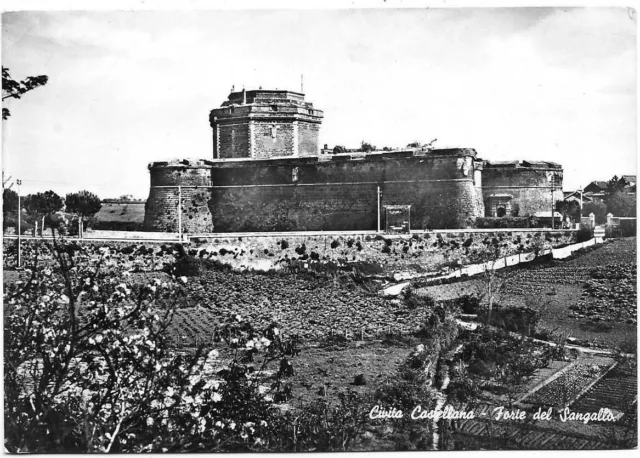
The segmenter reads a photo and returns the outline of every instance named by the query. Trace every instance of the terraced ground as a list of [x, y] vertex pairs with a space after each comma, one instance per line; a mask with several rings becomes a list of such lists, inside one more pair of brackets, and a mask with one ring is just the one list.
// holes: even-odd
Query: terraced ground
[[[636, 237], [612, 240], [572, 259], [509, 271], [504, 291], [498, 298], [498, 302], [505, 305], [527, 305], [541, 312], [541, 327], [583, 341], [606, 347], [623, 347], [627, 352], [637, 348], [636, 304], [637, 300], [636, 271]], [[485, 285], [482, 279], [477, 279], [445, 285], [430, 286], [420, 289], [420, 294], [428, 294], [437, 299], [449, 299], [465, 294], [475, 294], [484, 292]]]
[[571, 406], [573, 410], [584, 412], [596, 412], [601, 408], [609, 408], [616, 413], [622, 413], [628, 408], [637, 405], [637, 371], [627, 368], [615, 367], [594, 385], [576, 402]]
[[[468, 446], [476, 441], [477, 448], [493, 448], [499, 445], [504, 448], [562, 450], [625, 448], [632, 447], [636, 440], [633, 429], [629, 429], [628, 424], [637, 414], [636, 402], [637, 382], [635, 362], [631, 360], [618, 364], [610, 357], [583, 355], [559, 371], [546, 385], [530, 394], [516, 407], [527, 412], [525, 420], [498, 420], [495, 415], [496, 403], [462, 408], [464, 410], [473, 409], [476, 414], [475, 419], [461, 421], [453, 425], [453, 440], [461, 440]], [[570, 412], [597, 414], [601, 408], [609, 408], [616, 417], [616, 421], [581, 421], [573, 419], [563, 419], [561, 414], [564, 396], [569, 400]], [[539, 407], [544, 413], [552, 404], [551, 419], [537, 421], [533, 416]], [[529, 386], [537, 382], [534, 377]], [[563, 384], [568, 390], [561, 390]], [[606, 376], [600, 378], [604, 371]]]
[[[580, 358], [557, 377], [530, 395], [523, 399], [524, 403], [542, 406], [543, 408], [552, 407], [560, 408], [570, 403], [578, 397], [588, 386], [596, 381], [610, 367], [613, 362], [611, 358], [595, 357], [589, 358]], [[609, 405], [608, 408], [614, 408], [614, 406]]]
[[[494, 406], [484, 406], [477, 408], [478, 415], [476, 419], [461, 420], [452, 434], [452, 440], [464, 442], [467, 446], [475, 440], [479, 449], [493, 449], [500, 447], [505, 449], [536, 450], [583, 450], [616, 448], [611, 444], [606, 442], [604, 431], [593, 431], [593, 427], [588, 435], [577, 431], [568, 431], [563, 429], [563, 425], [570, 425], [570, 423], [561, 423], [557, 421], [541, 421], [533, 423], [529, 421], [494, 421], [492, 415]], [[600, 435], [603, 440], [598, 440]]]

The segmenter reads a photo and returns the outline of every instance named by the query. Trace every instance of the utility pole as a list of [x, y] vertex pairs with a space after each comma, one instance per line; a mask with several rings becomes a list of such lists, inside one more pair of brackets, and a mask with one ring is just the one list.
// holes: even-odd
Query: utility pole
[[579, 214], [580, 218], [579, 223], [581, 223], [582, 212], [583, 202], [583, 189], [581, 185], [580, 190], [580, 209]]
[[554, 217], [554, 188], [555, 174], [551, 174], [551, 181], [550, 185], [551, 189], [551, 228], [555, 230]]
[[379, 233], [381, 229], [381, 219], [380, 215], [381, 197], [381, 193], [380, 186], [378, 186], [377, 189], [377, 232]]
[[17, 236], [18, 244], [17, 267], [21, 267], [21, 189], [20, 187], [22, 182], [21, 179], [17, 179], [18, 195], [18, 221], [17, 225], [18, 231], [18, 238]]
[[178, 198], [178, 221], [179, 239], [182, 240], [182, 219], [181, 215], [182, 211], [181, 204], [182, 197], [181, 192], [181, 186], [178, 186], [179, 195]]

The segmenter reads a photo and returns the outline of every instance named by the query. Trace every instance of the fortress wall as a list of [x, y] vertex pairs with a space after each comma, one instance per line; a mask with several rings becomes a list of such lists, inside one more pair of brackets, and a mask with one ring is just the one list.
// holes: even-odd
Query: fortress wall
[[197, 188], [185, 186], [180, 188], [152, 188], [145, 209], [144, 230], [149, 231], [179, 232], [178, 209], [179, 194], [181, 195], [182, 229], [183, 233], [205, 233], [213, 231], [213, 223], [212, 216], [208, 209], [210, 197], [210, 188]]
[[381, 191], [380, 225], [385, 228], [385, 205], [411, 205], [411, 228], [418, 229], [462, 228], [472, 227], [476, 217], [484, 214], [483, 204], [473, 180], [473, 150], [442, 150], [415, 156], [412, 151], [382, 154], [331, 156], [327, 160], [316, 157], [288, 158], [265, 161], [222, 161], [185, 165], [160, 163], [151, 166], [151, 189], [145, 217], [145, 229], [154, 231], [177, 230], [177, 185], [183, 186], [183, 231], [192, 233], [315, 230], [372, 230], [378, 227], [378, 186]]
[[383, 189], [383, 205], [411, 205], [411, 229], [435, 229], [468, 228], [474, 225], [476, 217], [483, 214], [483, 209], [479, 204], [475, 188], [470, 180], [448, 181], [426, 183], [386, 183]]
[[293, 169], [297, 168], [297, 184], [346, 183], [380, 183], [394, 181], [408, 182], [413, 181], [462, 179], [472, 182], [472, 174], [469, 169], [471, 160], [469, 156], [458, 155], [454, 153], [442, 154], [428, 154], [415, 156], [410, 152], [373, 154], [359, 156], [337, 155], [326, 158], [310, 157], [277, 159], [270, 161], [226, 161], [216, 162], [212, 169], [212, 183], [216, 186], [223, 186], [293, 184]]
[[[526, 216], [541, 211], [549, 212], [556, 201], [563, 199], [562, 186], [562, 169], [521, 168], [493, 168], [485, 167], [482, 173], [482, 192], [485, 208], [489, 211], [491, 195], [512, 195], [512, 205], [517, 209], [519, 216]], [[553, 197], [550, 178], [555, 173], [558, 177], [554, 185]]]
[[212, 185], [211, 178], [210, 166], [200, 165], [160, 165], [163, 163], [157, 163], [158, 166], [150, 168], [150, 181], [151, 187], [164, 186], [208, 186]]
[[148, 231], [163, 231], [178, 232], [179, 225], [178, 210], [178, 204], [181, 196], [182, 227], [183, 231], [188, 233], [201, 232], [210, 232], [214, 229], [211, 214], [208, 208], [211, 195], [211, 178], [210, 167], [202, 165], [194, 166], [161, 166], [151, 168], [151, 187], [145, 210], [144, 229]]
[[384, 205], [411, 205], [412, 228], [450, 228], [471, 226], [475, 218], [483, 213], [469, 169], [471, 157], [456, 154], [412, 156], [399, 154], [373, 155], [354, 160], [347, 156], [334, 156], [328, 161], [320, 161], [316, 158], [281, 160], [265, 163], [218, 163], [212, 170], [213, 189], [210, 210], [213, 216], [215, 232], [244, 231], [333, 230], [371, 230], [377, 228], [378, 185], [382, 190], [381, 223], [384, 227]]
[[213, 189], [210, 209], [215, 223], [214, 232], [247, 231], [337, 230], [375, 229], [376, 224], [376, 211], [377, 193], [375, 185], [360, 186], [354, 185], [328, 184], [324, 185], [298, 186], [293, 185], [253, 186]]
[[563, 200], [563, 194], [561, 190], [554, 190], [552, 198], [551, 189], [547, 186], [546, 188], [540, 187], [529, 187], [525, 188], [519, 187], [507, 187], [483, 189], [484, 202], [487, 212], [490, 206], [489, 197], [495, 193], [512, 195], [513, 205], [517, 208], [519, 216], [527, 216], [535, 214], [537, 212], [550, 212], [555, 206], [556, 200]]

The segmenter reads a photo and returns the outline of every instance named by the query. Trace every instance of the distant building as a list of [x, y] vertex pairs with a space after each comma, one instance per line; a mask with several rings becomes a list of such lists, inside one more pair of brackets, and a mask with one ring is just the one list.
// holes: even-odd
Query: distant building
[[593, 181], [583, 189], [584, 195], [590, 198], [594, 202], [601, 202], [605, 199], [608, 188], [608, 181]]
[[636, 181], [636, 175], [622, 175], [619, 181], [619, 182], [623, 182], [625, 188], [626, 187], [634, 187], [635, 189]]
[[575, 201], [579, 203], [581, 202], [584, 204], [593, 202], [593, 198], [578, 190], [576, 191], [568, 191], [564, 192], [564, 200], [568, 202]]

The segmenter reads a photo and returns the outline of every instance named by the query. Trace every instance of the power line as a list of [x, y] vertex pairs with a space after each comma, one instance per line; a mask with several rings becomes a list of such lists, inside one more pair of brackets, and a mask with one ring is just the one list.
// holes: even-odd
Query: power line
[[58, 182], [42, 180], [36, 180], [24, 179], [23, 182], [28, 183], [49, 184], [66, 185], [79, 186], [77, 185], [86, 186], [94, 186], [105, 187], [109, 184], [105, 182], [100, 184], [94, 183], [89, 183], [67, 182]]

